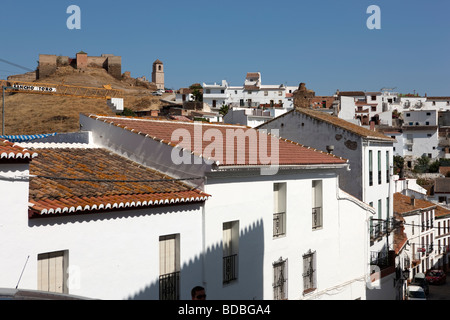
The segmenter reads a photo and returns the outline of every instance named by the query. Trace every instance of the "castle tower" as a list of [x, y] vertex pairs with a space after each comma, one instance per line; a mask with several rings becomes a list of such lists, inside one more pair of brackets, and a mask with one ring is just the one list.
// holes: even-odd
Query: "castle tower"
[[158, 58], [153, 64], [152, 78], [152, 82], [156, 84], [157, 88], [157, 89], [161, 89], [164, 90], [164, 69], [163, 64]]
[[77, 69], [82, 69], [80, 70], [87, 69], [88, 65], [88, 57], [87, 53], [81, 51], [77, 53], [76, 56]]

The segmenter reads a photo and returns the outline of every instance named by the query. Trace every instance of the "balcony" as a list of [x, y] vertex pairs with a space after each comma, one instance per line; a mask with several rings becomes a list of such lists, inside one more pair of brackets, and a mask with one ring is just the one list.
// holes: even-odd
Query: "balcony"
[[370, 229], [370, 238], [371, 242], [373, 242], [388, 234], [393, 231], [395, 226], [395, 222], [393, 218], [389, 218], [391, 219], [385, 220], [374, 219], [371, 221], [377, 222], [377, 223], [371, 226]]
[[159, 299], [162, 300], [179, 300], [180, 284], [180, 272], [176, 272], [168, 274], [162, 275], [161, 275], [159, 279]]
[[313, 230], [322, 228], [322, 208], [320, 207], [314, 207], [316, 208], [312, 208], [312, 228]]
[[273, 216], [273, 237], [279, 237], [284, 236], [286, 232], [285, 227], [286, 229], [285, 222], [286, 218], [286, 214], [285, 212], [281, 212], [279, 213], [274, 213]]

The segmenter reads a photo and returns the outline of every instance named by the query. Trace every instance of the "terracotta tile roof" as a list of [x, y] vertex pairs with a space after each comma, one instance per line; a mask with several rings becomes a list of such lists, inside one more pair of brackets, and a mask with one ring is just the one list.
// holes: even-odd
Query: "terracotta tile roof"
[[365, 138], [379, 140], [383, 140], [391, 142], [396, 141], [380, 132], [370, 130], [358, 125], [332, 115], [319, 111], [303, 108], [293, 109], [294, 112], [298, 112], [309, 116], [317, 120], [323, 121], [348, 131]]
[[[178, 129], [183, 129], [188, 131], [191, 137], [190, 145], [185, 148], [198, 156], [202, 156], [206, 148], [211, 142], [202, 142], [202, 150], [196, 150], [194, 142], [194, 127], [201, 128], [203, 133], [209, 129], [213, 129], [220, 133], [223, 141], [222, 147], [210, 160], [215, 161], [217, 165], [221, 166], [238, 165], [264, 165], [260, 161], [258, 154], [259, 148], [262, 144], [266, 149], [268, 155], [270, 155], [272, 143], [278, 142], [278, 163], [271, 162], [272, 165], [294, 165], [347, 164], [348, 160], [284, 139], [269, 135], [263, 134], [252, 128], [237, 125], [196, 123], [181, 122], [175, 121], [162, 121], [147, 119], [120, 117], [111, 117], [90, 115], [91, 118], [110, 123], [123, 128], [167, 144], [174, 147], [183, 142], [183, 137], [171, 136]], [[256, 145], [250, 145], [247, 139], [244, 147], [233, 142], [233, 148], [234, 160], [227, 159], [227, 152], [229, 148], [227, 145], [227, 135], [242, 129], [242, 133], [256, 136], [257, 141]], [[243, 150], [245, 154], [245, 159], [238, 158], [238, 152]], [[248, 160], [257, 158], [257, 162]], [[215, 156], [222, 153], [222, 157]], [[268, 139], [261, 139], [265, 137]]]
[[258, 78], [260, 77], [260, 73], [256, 72], [248, 72], [246, 76], [246, 78]]
[[362, 91], [342, 91], [338, 93], [338, 96], [366, 96], [366, 93]]
[[82, 148], [72, 149], [38, 149], [39, 157], [33, 160], [30, 165], [30, 181], [29, 200], [31, 204], [31, 216], [80, 212], [86, 213], [124, 207], [142, 207], [185, 202], [198, 202], [206, 200], [208, 195], [180, 181], [168, 180], [170, 178], [157, 171], [139, 165], [132, 161], [103, 149], [86, 149]]
[[415, 203], [413, 206], [411, 203], [411, 197], [404, 195], [400, 193], [395, 193], [394, 196], [394, 202], [393, 204], [395, 213], [402, 214], [408, 213], [416, 210], [421, 209], [431, 208], [437, 206], [437, 205], [431, 202], [421, 199], [415, 199]]
[[[403, 224], [394, 230], [394, 250], [397, 255], [405, 245], [406, 244], [408, 240], [407, 236], [404, 231], [405, 229]], [[394, 213], [395, 219], [398, 221], [405, 222], [405, 221], [402, 215], [397, 213]]]
[[0, 139], [0, 160], [8, 159], [30, 159], [35, 158], [38, 154], [35, 152], [30, 151], [6, 140], [2, 139]]
[[450, 178], [436, 178], [434, 181], [434, 192], [437, 193], [450, 193]]

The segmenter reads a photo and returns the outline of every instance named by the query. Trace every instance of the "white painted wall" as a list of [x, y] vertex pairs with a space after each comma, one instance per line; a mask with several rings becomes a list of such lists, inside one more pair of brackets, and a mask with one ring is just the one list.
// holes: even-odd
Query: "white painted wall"
[[[288, 260], [288, 299], [365, 299], [365, 278], [367, 267], [366, 257], [368, 244], [367, 229], [368, 208], [352, 197], [346, 194], [352, 201], [337, 198], [337, 183], [335, 175], [323, 172], [299, 173], [292, 172], [288, 175], [278, 175], [269, 180], [265, 177], [257, 176], [250, 178], [209, 178], [205, 191], [215, 195], [206, 204], [205, 240], [209, 252], [216, 252], [217, 258], [212, 261], [207, 260], [206, 278], [209, 291], [214, 299], [225, 299], [231, 296], [237, 299], [273, 299], [273, 263], [281, 258]], [[221, 277], [215, 270], [221, 270], [221, 233], [223, 222], [239, 220], [240, 229], [239, 254], [239, 279], [234, 283], [223, 285]], [[285, 237], [273, 238], [273, 182], [287, 182], [287, 231]], [[303, 296], [303, 264], [302, 255], [311, 250], [316, 251], [317, 263], [317, 290], [311, 294]], [[323, 205], [324, 223], [322, 229], [312, 231], [312, 179], [323, 179]]]
[[[19, 222], [4, 227], [2, 233], [2, 248], [0, 258], [2, 262], [2, 271], [0, 275], [0, 287], [15, 288], [28, 256], [29, 260], [24, 271], [19, 288], [37, 290], [37, 258], [38, 254], [64, 250], [68, 250], [70, 275], [69, 280], [69, 293], [93, 298], [113, 300], [130, 299], [158, 299], [159, 259], [159, 236], [180, 233], [181, 257], [181, 299], [190, 299], [190, 288], [202, 282], [201, 266], [202, 240], [202, 206], [191, 204], [178, 207], [159, 208], [100, 214], [94, 215], [27, 220], [26, 211], [22, 210], [24, 218]], [[2, 215], [11, 219], [20, 212], [12, 212]]]

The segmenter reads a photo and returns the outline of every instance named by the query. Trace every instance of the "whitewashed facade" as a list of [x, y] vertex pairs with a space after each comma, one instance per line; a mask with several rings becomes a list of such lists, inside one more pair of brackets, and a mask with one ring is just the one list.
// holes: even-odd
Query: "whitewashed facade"
[[386, 257], [391, 248], [393, 236], [389, 231], [392, 227], [393, 209], [393, 191], [391, 178], [393, 161], [393, 139], [377, 132], [371, 131], [333, 116], [317, 111], [300, 108], [283, 115], [257, 128], [260, 129], [279, 129], [279, 136], [325, 152], [330, 152], [349, 160], [350, 169], [340, 171], [340, 187], [347, 192], [374, 208], [376, 213], [372, 218], [369, 228], [371, 237], [370, 260], [374, 265], [382, 257]]
[[[105, 122], [82, 116], [81, 121], [84, 128], [92, 132], [94, 141], [114, 151], [128, 156], [144, 164], [164, 171], [163, 167], [173, 175], [207, 176], [203, 191], [212, 195], [206, 203], [202, 220], [204, 233], [202, 264], [203, 284], [206, 288], [209, 299], [311, 299], [365, 299], [368, 271], [368, 231], [369, 218], [375, 212], [372, 208], [339, 189], [337, 171], [340, 166], [292, 166], [281, 168], [276, 175], [262, 176], [257, 167], [226, 167], [216, 170], [207, 164], [167, 166], [172, 147], [141, 135]], [[322, 209], [322, 223], [313, 227], [313, 208], [320, 205]], [[285, 218], [285, 224], [278, 224], [275, 213], [275, 203], [279, 204]], [[225, 261], [235, 266], [231, 279], [222, 272]], [[303, 272], [306, 261], [311, 262], [311, 278], [303, 278]], [[313, 185], [321, 185], [320, 194], [313, 207]], [[274, 284], [274, 275], [281, 271], [288, 272], [277, 279], [284, 280]], [[231, 256], [236, 256], [236, 260], [227, 260]]]
[[[237, 114], [225, 119], [225, 123], [238, 124], [246, 124], [252, 127], [260, 124], [262, 120], [255, 118], [260, 115], [254, 113], [268, 112], [270, 115], [268, 119], [275, 117], [292, 109], [293, 107], [293, 92], [298, 88], [291, 86], [287, 86], [283, 84], [277, 85], [262, 85], [261, 73], [248, 73], [242, 86], [230, 86], [225, 79], [219, 84], [209, 84], [203, 83], [203, 101], [209, 105], [212, 110], [218, 111], [222, 106], [226, 105], [230, 107], [230, 112], [237, 111]], [[252, 110], [252, 114], [246, 112], [242, 113], [238, 112], [243, 109]], [[240, 120], [241, 117], [250, 119]], [[237, 117], [239, 122], [234, 121]]]

